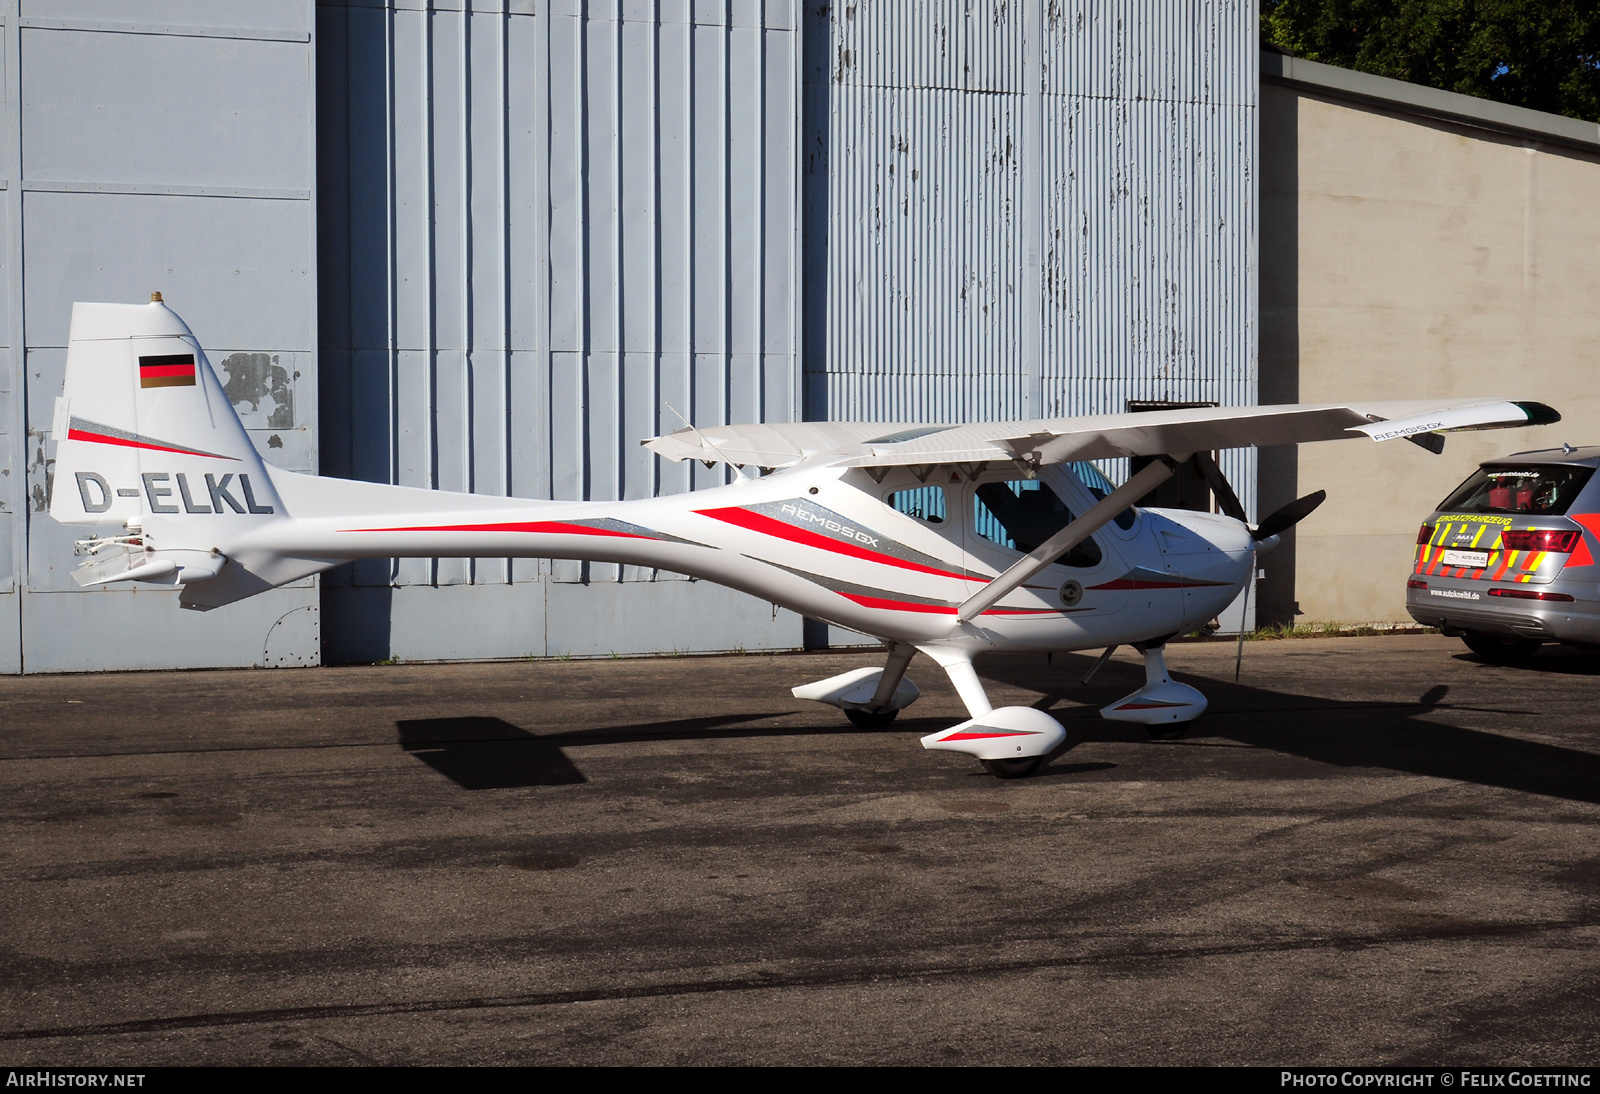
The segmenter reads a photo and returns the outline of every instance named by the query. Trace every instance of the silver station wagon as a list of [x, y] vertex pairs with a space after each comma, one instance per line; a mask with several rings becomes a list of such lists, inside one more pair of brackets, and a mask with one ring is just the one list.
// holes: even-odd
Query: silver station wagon
[[1600, 463], [1600, 447], [1566, 448], [1518, 453], [1484, 464], [1446, 499], [1420, 528], [1413, 574], [1408, 581], [1407, 609], [1415, 620], [1461, 638], [1473, 652], [1498, 664], [1526, 660], [1544, 641], [1600, 646], [1600, 481], [1594, 474]]

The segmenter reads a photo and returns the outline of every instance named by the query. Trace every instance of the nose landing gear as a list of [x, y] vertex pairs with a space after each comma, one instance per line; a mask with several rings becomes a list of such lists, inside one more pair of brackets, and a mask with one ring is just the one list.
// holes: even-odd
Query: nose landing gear
[[1105, 719], [1144, 724], [1152, 737], [1172, 739], [1181, 736], [1191, 722], [1207, 709], [1207, 701], [1204, 695], [1190, 686], [1171, 680], [1164, 661], [1164, 645], [1140, 647], [1145, 660], [1146, 682], [1142, 688], [1102, 708], [1100, 713]]

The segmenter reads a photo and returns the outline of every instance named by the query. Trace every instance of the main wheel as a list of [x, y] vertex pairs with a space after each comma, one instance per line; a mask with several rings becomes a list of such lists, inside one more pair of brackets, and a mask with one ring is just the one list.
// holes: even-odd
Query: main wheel
[[983, 767], [991, 774], [999, 778], [1005, 779], [1026, 777], [1034, 772], [1043, 760], [1041, 756], [1013, 759], [981, 760]]
[[1147, 735], [1153, 740], [1176, 740], [1183, 737], [1192, 723], [1188, 721], [1146, 724]]
[[888, 727], [895, 719], [900, 711], [896, 709], [880, 711], [870, 711], [858, 708], [845, 708], [845, 714], [848, 720], [855, 726], [862, 729], [880, 729]]
[[1537, 650], [1541, 644], [1537, 639], [1508, 638], [1472, 632], [1462, 635], [1463, 643], [1475, 654], [1494, 664], [1509, 665], [1525, 663]]

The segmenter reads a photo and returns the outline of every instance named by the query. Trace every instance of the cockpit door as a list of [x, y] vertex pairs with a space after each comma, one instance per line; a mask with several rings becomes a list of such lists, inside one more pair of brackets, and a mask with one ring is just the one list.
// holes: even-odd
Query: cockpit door
[[[999, 574], [1091, 507], [1095, 499], [1066, 467], [1046, 467], [1037, 478], [1027, 479], [1001, 473], [982, 475], [964, 491], [961, 512], [964, 545], [976, 572]], [[1005, 599], [1000, 610], [1020, 614], [1067, 612], [1073, 614], [1103, 612], [1120, 608], [1123, 598], [1097, 592], [1095, 587], [1124, 568], [1115, 539], [1100, 532], [1080, 544]], [[973, 593], [986, 583], [975, 579], [968, 582]]]

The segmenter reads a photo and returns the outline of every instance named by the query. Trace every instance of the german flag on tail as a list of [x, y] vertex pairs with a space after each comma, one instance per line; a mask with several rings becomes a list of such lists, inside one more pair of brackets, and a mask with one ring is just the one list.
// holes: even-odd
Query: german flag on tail
[[139, 360], [140, 388], [195, 386], [195, 359], [192, 353], [142, 356]]

